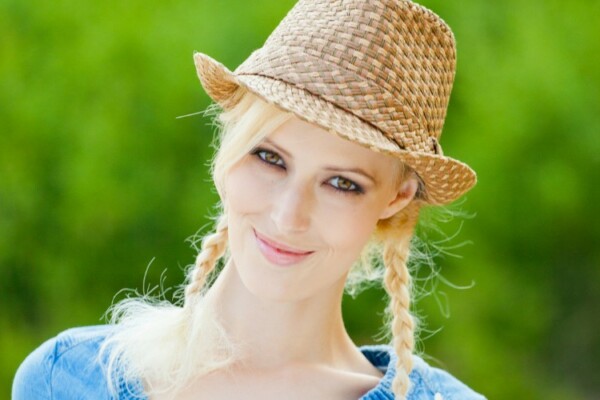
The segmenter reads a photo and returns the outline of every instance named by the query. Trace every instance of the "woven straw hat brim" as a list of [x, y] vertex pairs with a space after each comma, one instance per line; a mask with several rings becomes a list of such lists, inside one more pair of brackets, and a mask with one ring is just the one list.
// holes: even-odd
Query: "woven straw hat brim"
[[268, 102], [294, 114], [305, 121], [315, 124], [332, 133], [376, 151], [388, 154], [398, 158], [415, 170], [425, 184], [428, 203], [442, 205], [454, 201], [470, 189], [476, 182], [476, 175], [470, 167], [461, 162], [446, 156], [418, 151], [409, 151], [401, 149], [398, 144], [387, 138], [379, 129], [367, 122], [312, 93], [280, 80], [254, 74], [250, 75], [235, 74], [222, 64], [204, 53], [194, 53], [194, 59], [198, 76], [204, 89], [212, 99], [225, 109], [231, 108], [239, 101], [237, 89], [241, 86]]

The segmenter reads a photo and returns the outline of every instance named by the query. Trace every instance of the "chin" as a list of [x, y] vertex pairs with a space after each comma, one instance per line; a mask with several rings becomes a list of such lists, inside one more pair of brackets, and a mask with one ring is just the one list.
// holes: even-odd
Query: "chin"
[[298, 287], [298, 276], [283, 276], [280, 271], [274, 270], [265, 262], [243, 270], [239, 270], [239, 264], [235, 264], [241, 284], [248, 294], [258, 299], [270, 302], [287, 303], [302, 300], [310, 296], [310, 294], [306, 293], [306, 288]]

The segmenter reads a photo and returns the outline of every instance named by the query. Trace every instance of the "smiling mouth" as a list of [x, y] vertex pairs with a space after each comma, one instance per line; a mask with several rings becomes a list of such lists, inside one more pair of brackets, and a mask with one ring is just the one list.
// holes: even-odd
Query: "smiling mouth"
[[254, 229], [254, 232], [258, 247], [264, 258], [272, 264], [280, 266], [290, 266], [299, 263], [311, 255], [315, 251], [300, 251], [273, 241], [261, 235]]

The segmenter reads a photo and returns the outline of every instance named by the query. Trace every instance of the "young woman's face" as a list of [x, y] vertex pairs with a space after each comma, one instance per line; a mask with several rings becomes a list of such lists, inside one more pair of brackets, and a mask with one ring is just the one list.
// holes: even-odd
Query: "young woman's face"
[[276, 130], [243, 158], [229, 171], [225, 180], [224, 202], [227, 208], [229, 228], [229, 244], [233, 262], [242, 282], [250, 292], [260, 297], [283, 301], [300, 300], [334, 288], [342, 288], [349, 270], [370, 237], [379, 219], [389, 217], [408, 204], [416, 190], [416, 181], [411, 179], [398, 186], [394, 184], [394, 175], [399, 161], [338, 137], [314, 125], [294, 117]]

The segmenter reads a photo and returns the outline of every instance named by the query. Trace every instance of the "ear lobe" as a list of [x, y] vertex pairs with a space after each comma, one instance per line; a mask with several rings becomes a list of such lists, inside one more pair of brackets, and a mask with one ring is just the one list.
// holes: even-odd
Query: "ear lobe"
[[418, 182], [415, 176], [411, 175], [411, 176], [404, 180], [400, 186], [395, 194], [395, 196], [388, 204], [380, 216], [380, 219], [385, 219], [390, 217], [400, 211], [408, 205], [414, 198], [416, 194], [418, 187]]

